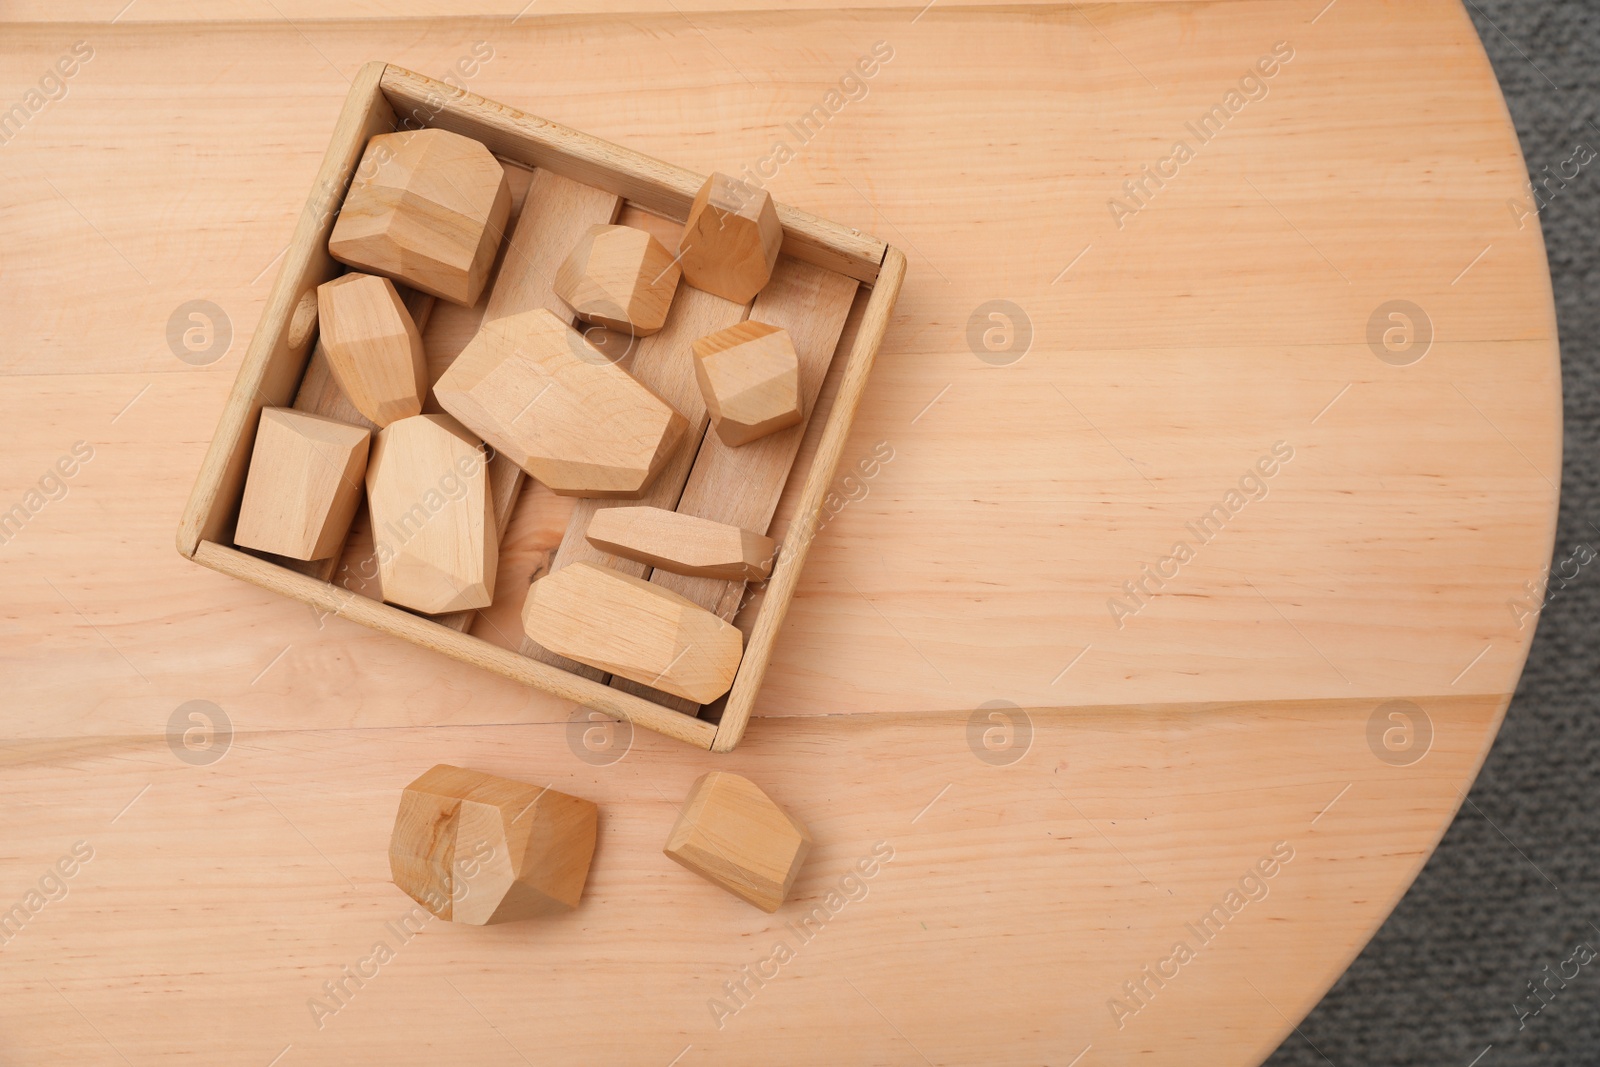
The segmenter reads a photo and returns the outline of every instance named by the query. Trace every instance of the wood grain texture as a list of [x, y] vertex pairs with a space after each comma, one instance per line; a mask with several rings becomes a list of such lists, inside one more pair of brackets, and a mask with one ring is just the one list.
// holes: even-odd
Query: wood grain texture
[[[5, 149], [4, 248], [22, 264], [0, 289], [6, 506], [82, 438], [95, 455], [1, 550], [0, 669], [12, 684], [0, 754], [9, 907], [81, 839], [95, 858], [4, 947], [0, 1007], [7, 1057], [29, 1063], [226, 1063], [294, 1065], [469, 1063], [670, 1063], [839, 1062], [1036, 1064], [1095, 1064], [1259, 1063], [1367, 943], [1448, 827], [1498, 728], [1535, 628], [1507, 609], [1550, 561], [1561, 453], [1556, 327], [1538, 224], [1516, 225], [1528, 171], [1476, 35], [1456, 0], [1342, 0], [1311, 25], [1324, 1], [955, 8], [711, 14], [703, 2], [625, 19], [501, 17], [473, 22], [319, 21], [339, 5], [240, 8], [250, 24], [138, 25], [140, 17], [219, 17], [160, 0], [63, 7], [98, 26], [7, 26], [0, 48], [7, 85], [27, 87], [79, 36], [97, 56]], [[472, 89], [705, 173], [752, 165], [879, 38], [896, 57], [771, 183], [776, 197], [905, 247], [911, 268], [830, 491], [841, 502], [814, 542], [742, 744], [719, 758], [635, 727], [627, 756], [604, 766], [574, 756], [567, 701], [182, 560], [169, 543], [353, 77], [375, 55], [442, 77], [477, 39], [496, 46]], [[405, 914], [386, 863], [397, 789], [441, 759], [595, 800], [604, 821], [585, 900], [553, 930], [428, 928], [319, 1029], [306, 1003]], [[788, 905], [768, 917], [672, 868], [658, 851], [693, 780], [719, 767], [757, 780], [818, 839]], [[1281, 438], [1297, 456], [1143, 611], [1116, 630], [1105, 602]], [[1121, 230], [1106, 204], [1279, 39], [1298, 57]], [[1296, 858], [1121, 1030], [1106, 1005], [1280, 842]], [[895, 857], [719, 1030], [708, 1006], [882, 842]], [[232, 318], [233, 348], [205, 368], [176, 361], [165, 332], [174, 308], [202, 297]], [[1396, 298], [1426, 309], [1435, 344], [1415, 365], [1386, 365], [1366, 343], [1373, 310]], [[212, 700], [232, 719], [232, 745], [209, 767], [175, 758], [167, 716], [190, 699]], [[967, 744], [973, 710], [994, 699], [1018, 703], [1032, 722], [1027, 752], [1007, 767], [981, 761]], [[1431, 748], [1409, 767], [1378, 759], [1367, 738], [1375, 713], [1395, 698], [1416, 703], [1433, 729]], [[1027, 354], [1003, 367], [976, 358], [966, 335], [974, 310], [1010, 299], [1033, 326]], [[525, 555], [559, 545], [569, 504], [530, 490], [512, 517]], [[869, 478], [857, 466], [883, 441], [895, 455]], [[435, 633], [429, 622], [364, 600], [358, 605]]]

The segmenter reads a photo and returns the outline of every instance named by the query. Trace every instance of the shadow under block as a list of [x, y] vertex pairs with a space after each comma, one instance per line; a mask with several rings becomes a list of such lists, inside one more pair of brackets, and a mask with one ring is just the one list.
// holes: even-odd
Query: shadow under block
[[600, 353], [579, 333], [545, 308], [488, 321], [434, 386], [434, 394], [440, 405], [533, 477], [558, 494], [637, 498], [681, 445], [688, 425], [683, 415]]
[[[706, 433], [676, 511], [766, 534], [805, 432], [806, 427], [860, 283], [839, 273], [781, 255], [771, 280], [751, 305], [749, 318], [783, 328], [790, 336], [800, 363], [800, 388], [805, 417], [799, 424], [737, 447], [727, 445], [714, 433]], [[679, 575], [660, 569], [649, 580], [728, 620], [736, 617], [746, 583]], [[678, 698], [664, 695], [634, 681], [614, 678], [613, 685], [676, 710], [693, 713], [693, 706]]]
[[281, 408], [263, 408], [244, 488], [235, 541], [236, 545], [307, 561], [329, 558], [339, 552], [359, 504], [370, 444], [370, 431], [329, 418]]
[[435, 613], [487, 606], [491, 602], [498, 561], [498, 541], [491, 508], [486, 459], [480, 442], [448, 415], [420, 415], [394, 423], [379, 432], [367, 470], [367, 498], [383, 600], [422, 612]]
[[594, 852], [598, 815], [597, 806], [586, 799], [440, 763], [409, 784], [403, 792], [391, 836], [389, 855], [393, 884], [437, 916], [460, 924], [487, 925], [570, 911], [579, 903]]
[[786, 899], [813, 842], [805, 826], [778, 807], [760, 788], [744, 777], [715, 770], [700, 777], [693, 786], [662, 851], [683, 866], [768, 913], [776, 912]]
[[585, 534], [590, 544], [603, 551], [676, 573], [716, 579], [750, 581], [765, 579], [770, 574], [777, 543], [766, 536], [744, 529], [659, 508], [636, 506], [606, 508], [595, 513]]
[[334, 258], [353, 267], [398, 279], [413, 287], [465, 306], [472, 306], [479, 298], [502, 238], [510, 209], [510, 189], [503, 167], [482, 143], [439, 128], [381, 134], [370, 139], [334, 225], [327, 249]]
[[555, 290], [581, 320], [637, 336], [646, 336], [662, 329], [682, 273], [672, 254], [653, 235], [641, 229], [620, 225], [597, 225], [590, 228], [564, 260], [556, 276]]
[[389, 278], [352, 272], [322, 284], [317, 291], [322, 344], [331, 372], [351, 403], [368, 419], [380, 427], [421, 413], [427, 389], [427, 365], [420, 333]]
[[801, 422], [804, 414], [799, 391], [799, 363], [790, 337], [783, 329], [752, 319], [697, 340], [694, 345], [696, 375], [716, 432], [725, 444], [736, 447]]
[[722, 173], [713, 173], [705, 182], [692, 203], [681, 239], [679, 263], [688, 284], [742, 304], [752, 299], [769, 281], [782, 244], [783, 232], [773, 199], [766, 191]]
[[521, 616], [526, 633], [542, 647], [609, 673], [636, 680], [698, 703], [713, 701], [729, 689], [739, 665], [744, 640], [738, 629], [701, 608], [642, 579], [585, 561], [552, 572], [532, 583]]

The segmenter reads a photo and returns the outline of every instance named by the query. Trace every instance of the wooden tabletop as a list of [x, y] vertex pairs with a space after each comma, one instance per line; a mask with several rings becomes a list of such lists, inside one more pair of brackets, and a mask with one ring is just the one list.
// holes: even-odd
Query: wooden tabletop
[[[686, 3], [478, 1], [466, 19], [418, 19], [421, 2], [18, 0], [12, 25], [0, 32], [1, 137], [0, 449], [0, 658], [7, 691], [0, 785], [0, 1059], [21, 1063], [987, 1063], [1257, 1063], [1292, 1030], [1382, 922], [1447, 827], [1491, 744], [1528, 650], [1553, 537], [1561, 445], [1558, 353], [1545, 254], [1516, 139], [1488, 62], [1458, 0], [1316, 0], [1028, 7]], [[173, 530], [353, 73], [384, 58], [699, 171], [759, 169], [778, 198], [904, 247], [911, 269], [843, 463], [869, 459], [816, 544], [744, 744], [722, 757], [647, 733], [569, 722], [570, 706], [193, 565], [173, 551]], [[389, 881], [385, 847], [401, 786], [444, 761], [560, 789], [601, 805], [601, 838], [583, 904], [567, 918], [488, 928], [400, 925], [411, 904]], [[784, 910], [768, 917], [671, 863], [659, 851], [691, 781], [713, 767], [749, 775], [809, 826], [817, 842]], [[568, 503], [530, 491], [515, 518], [508, 565], [531, 569], [562, 534]]]

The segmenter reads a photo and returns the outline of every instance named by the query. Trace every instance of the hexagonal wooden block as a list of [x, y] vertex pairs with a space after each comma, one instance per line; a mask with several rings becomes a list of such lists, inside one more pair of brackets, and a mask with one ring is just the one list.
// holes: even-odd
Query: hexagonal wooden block
[[498, 562], [498, 540], [488, 482], [487, 461], [478, 439], [448, 415], [421, 415], [395, 422], [379, 432], [367, 469], [367, 494], [383, 599], [430, 615], [490, 605]]
[[805, 826], [778, 807], [757, 785], [738, 775], [713, 770], [695, 782], [664, 847], [665, 854], [683, 866], [767, 912], [776, 912], [787, 896], [813, 842]]
[[381, 427], [400, 419], [420, 414], [427, 389], [427, 368], [423, 344], [417, 328], [390, 279], [361, 273], [349, 273], [318, 286], [317, 296], [322, 345], [334, 377], [357, 410]]
[[320, 416], [287, 409], [263, 408], [245, 486], [234, 540], [236, 545], [302, 560], [327, 559], [341, 548], [358, 504], [370, 446], [369, 430]]
[[369, 142], [330, 236], [329, 253], [340, 262], [401, 280], [412, 287], [459, 304], [473, 306], [479, 298], [503, 236], [510, 209], [510, 190], [505, 170], [482, 143], [438, 128], [375, 135]]
[[693, 342], [696, 376], [718, 435], [730, 446], [738, 446], [800, 422], [804, 413], [799, 391], [799, 360], [787, 331], [752, 319], [701, 338]]
[[436, 383], [433, 392], [440, 405], [539, 481], [559, 494], [627, 498], [641, 495], [684, 440], [688, 421], [660, 397], [603, 356], [580, 333], [543, 308], [488, 321]]
[[597, 826], [597, 806], [589, 800], [441, 763], [405, 787], [393, 827], [389, 851], [392, 878], [397, 887], [442, 919], [466, 924], [488, 925], [572, 910], [579, 903], [592, 858]]
[[682, 273], [672, 254], [649, 232], [622, 225], [596, 225], [581, 239], [558, 270], [554, 285], [555, 291], [584, 321], [640, 336], [656, 333], [662, 328]]
[[685, 598], [644, 580], [587, 561], [564, 566], [532, 583], [523, 608], [522, 619], [526, 634], [547, 650], [599, 669], [698, 703], [707, 703], [727, 692], [737, 671], [743, 647], [743, 635], [737, 628]]
[[692, 205], [680, 242], [680, 266], [689, 285], [740, 303], [749, 302], [768, 282], [781, 247], [783, 234], [774, 203], [766, 191], [725, 174], [713, 173], [701, 188]]
[[653, 507], [601, 507], [591, 518], [584, 534], [589, 543], [607, 552], [679, 574], [732, 581], [757, 581], [769, 576], [777, 549], [775, 540], [740, 527]]

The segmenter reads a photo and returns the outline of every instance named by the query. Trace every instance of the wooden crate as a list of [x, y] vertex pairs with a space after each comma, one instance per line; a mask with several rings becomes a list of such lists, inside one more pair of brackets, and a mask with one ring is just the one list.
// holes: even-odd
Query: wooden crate
[[[179, 552], [203, 565], [566, 699], [715, 752], [732, 750], [744, 732], [868, 377], [904, 274], [903, 253], [867, 235], [779, 204], [784, 254], [823, 277], [841, 276], [860, 284], [858, 322], [809, 466], [796, 462], [786, 477], [801, 480], [798, 501], [770, 580], [748, 609], [755, 617], [736, 620], [747, 635], [743, 659], [715, 724], [659, 693], [607, 684], [592, 671], [572, 669], [506, 649], [465, 633], [470, 617], [430, 619], [332, 583], [333, 565], [285, 563], [233, 547], [232, 539], [260, 410], [319, 395], [323, 411], [341, 401], [315, 359], [310, 332], [316, 286], [344, 271], [326, 250], [331, 228], [370, 136], [431, 125], [480, 140], [503, 162], [550, 173], [613, 196], [657, 217], [682, 222], [704, 177], [391, 65], [376, 62], [365, 65], [355, 80], [185, 510], [176, 538]], [[521, 474], [496, 481], [497, 511], [502, 533]], [[700, 478], [699, 493], [735, 492], [725, 479]]]

